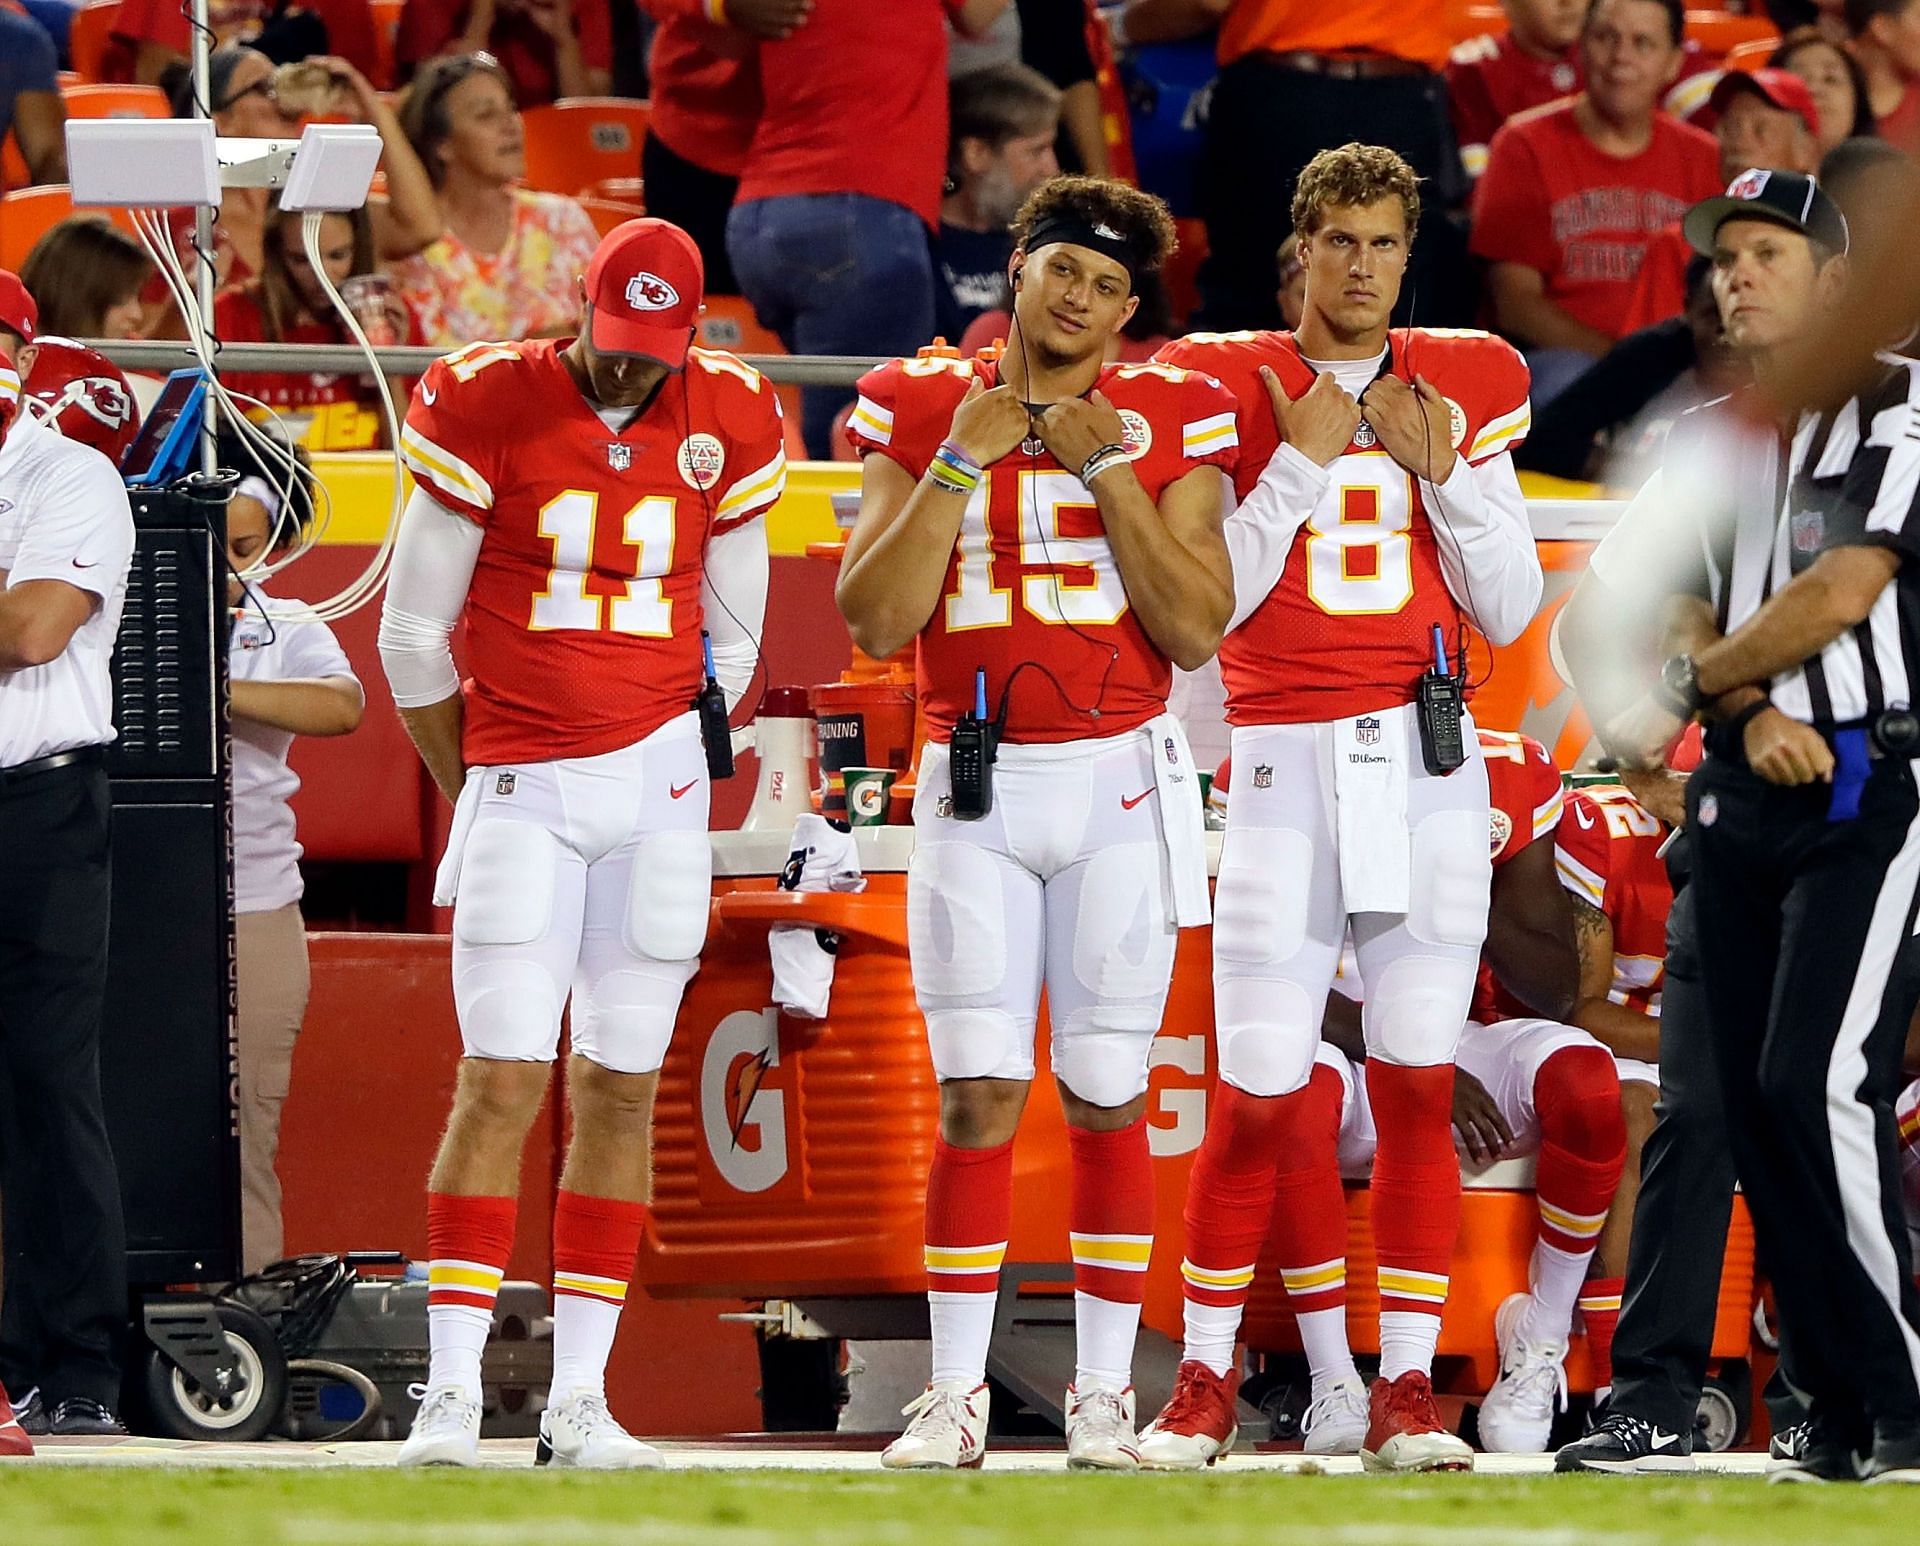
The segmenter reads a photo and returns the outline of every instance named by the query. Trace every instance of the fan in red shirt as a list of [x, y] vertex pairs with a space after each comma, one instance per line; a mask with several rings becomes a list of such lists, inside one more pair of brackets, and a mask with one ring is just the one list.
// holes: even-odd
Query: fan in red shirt
[[[770, 384], [731, 355], [689, 348], [702, 302], [699, 251], [681, 230], [638, 219], [603, 238], [579, 288], [584, 332], [571, 342], [476, 343], [434, 363], [418, 385], [399, 449], [417, 484], [400, 526], [378, 641], [396, 702], [435, 783], [457, 805], [435, 892], [454, 903], [452, 981], [464, 1048], [453, 1109], [428, 1189], [430, 1368], [401, 1464], [478, 1464], [481, 1356], [512, 1244], [523, 1140], [549, 1086], [563, 1011], [570, 1003], [572, 1136], [554, 1212], [554, 1375], [537, 1460], [567, 1466], [616, 1469], [660, 1463], [609, 1415], [603, 1373], [645, 1222], [651, 1101], [683, 989], [699, 963], [710, 897], [708, 757], [693, 703], [703, 681], [703, 636], [728, 698], [742, 694], [757, 665], [768, 565], [762, 514], [784, 488], [781, 414]], [[463, 619], [470, 683], [463, 692], [448, 646], [452, 627]]]
[[[1469, 732], [1455, 758], [1424, 749], [1416, 699], [1423, 676], [1443, 670], [1453, 681], [1468, 625], [1501, 642], [1517, 637], [1534, 615], [1544, 582], [1509, 452], [1529, 427], [1528, 371], [1510, 346], [1487, 335], [1389, 330], [1419, 213], [1412, 167], [1385, 147], [1352, 145], [1317, 155], [1302, 172], [1292, 211], [1308, 281], [1298, 333], [1200, 336], [1169, 345], [1160, 358], [1218, 375], [1240, 400], [1240, 506], [1227, 524], [1236, 588], [1235, 626], [1221, 649], [1236, 776], [1219, 879], [1213, 972], [1221, 1084], [1187, 1194], [1186, 1354], [1173, 1401], [1141, 1441], [1150, 1464], [1198, 1468], [1232, 1442], [1235, 1334], [1273, 1202], [1279, 1158], [1298, 1149], [1313, 1106], [1304, 1096], [1348, 920], [1369, 993], [1367, 1079], [1382, 1135], [1370, 1205], [1381, 1265], [1383, 1377], [1357, 1399], [1364, 1462], [1384, 1470], [1461, 1469], [1472, 1451], [1441, 1424], [1429, 1382], [1459, 1202], [1449, 1123], [1453, 1052], [1471, 1001], [1490, 888], [1485, 765]], [[1338, 1212], [1338, 1174], [1323, 1168], [1294, 1212]]]
[[1469, 177], [1477, 179], [1486, 169], [1489, 143], [1499, 128], [1516, 114], [1562, 99], [1581, 88], [1580, 59], [1575, 49], [1586, 8], [1585, 0], [1502, 0], [1509, 27], [1504, 34], [1483, 34], [1455, 46], [1446, 70], [1449, 101], [1463, 163]]
[[1719, 187], [1717, 148], [1711, 136], [1664, 115], [1655, 104], [1680, 67], [1681, 0], [1596, 0], [1581, 36], [1587, 88], [1570, 102], [1520, 116], [1496, 133], [1475, 199], [1472, 251], [1490, 263], [1489, 284], [1496, 326], [1527, 349], [1534, 370], [1536, 403], [1550, 399], [1622, 335], [1635, 278], [1650, 239]]
[[510, 80], [515, 101], [522, 109], [566, 97], [605, 95], [611, 86], [612, 30], [609, 0], [406, 0], [399, 24], [395, 47], [402, 77], [409, 76], [418, 65], [437, 56], [486, 52], [498, 61]]
[[1147, 1056], [1161, 1020], [1179, 930], [1208, 917], [1199, 780], [1177, 719], [1164, 711], [1173, 663], [1191, 669], [1213, 655], [1233, 604], [1230, 564], [1219, 526], [1235, 439], [1233, 399], [1209, 376], [1159, 364], [1107, 365], [1106, 346], [1137, 308], [1137, 283], [1164, 263], [1175, 237], [1162, 201], [1112, 180], [1056, 176], [1031, 194], [1014, 222], [1012, 338], [997, 363], [932, 358], [892, 364], [866, 376], [848, 429], [865, 454], [862, 515], [849, 540], [837, 596], [857, 644], [878, 659], [917, 641], [920, 693], [931, 736], [920, 760], [908, 905], [912, 975], [940, 1085], [941, 1118], [926, 1200], [933, 1381], [882, 1461], [892, 1468], [979, 1465], [987, 1427], [985, 1366], [1011, 1213], [1013, 1139], [1035, 1066], [1034, 1031], [1042, 987], [1048, 992], [1052, 1064], [1068, 1126], [1078, 1360], [1066, 1420], [1069, 1465], [1131, 1471], [1139, 1464], [1130, 1373], [1155, 1216], [1146, 1116]]

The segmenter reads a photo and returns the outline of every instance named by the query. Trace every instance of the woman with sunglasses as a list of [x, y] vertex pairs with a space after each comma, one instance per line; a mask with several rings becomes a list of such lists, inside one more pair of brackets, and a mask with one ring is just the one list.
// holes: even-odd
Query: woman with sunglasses
[[479, 339], [518, 339], [568, 334], [578, 325], [578, 281], [597, 246], [598, 236], [587, 212], [572, 198], [517, 186], [525, 171], [524, 134], [510, 84], [499, 64], [484, 53], [430, 60], [416, 75], [401, 120], [437, 194], [442, 230], [436, 240], [394, 270], [428, 344], [453, 346]]

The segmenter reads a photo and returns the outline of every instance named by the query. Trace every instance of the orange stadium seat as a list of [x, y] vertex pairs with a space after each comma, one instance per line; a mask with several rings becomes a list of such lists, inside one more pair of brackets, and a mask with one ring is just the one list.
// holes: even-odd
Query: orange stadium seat
[[567, 98], [551, 104], [528, 108], [523, 114], [527, 184], [537, 189], [576, 195], [607, 179], [633, 177], [639, 174], [640, 154], [650, 115], [650, 105], [642, 100], [617, 98]]
[[621, 201], [588, 195], [579, 197], [578, 201], [593, 221], [600, 236], [605, 236], [616, 227], [628, 220], [642, 216], [645, 212], [641, 206]]
[[380, 68], [373, 83], [378, 90], [389, 90], [396, 84], [397, 56], [397, 31], [406, 0], [369, 0], [374, 24], [375, 45]]
[[1728, 51], [1723, 62], [1727, 69], [1749, 71], [1764, 67], [1778, 45], [1780, 39], [1771, 36], [1742, 42]]
[[141, 118], [164, 119], [172, 116], [167, 96], [157, 85], [83, 83], [64, 90], [62, 97], [67, 116], [71, 119]]
[[[707, 296], [698, 328], [698, 345], [739, 355], [783, 355], [788, 352], [778, 336], [759, 322], [750, 303], [738, 296]], [[807, 455], [800, 433], [800, 397], [798, 387], [784, 386], [776, 388], [783, 410], [785, 449], [789, 460], [805, 460]]]
[[1690, 9], [1687, 13], [1686, 37], [1697, 42], [1708, 55], [1722, 58], [1741, 44], [1758, 41], [1773, 42], [1778, 40], [1779, 30], [1766, 15], [1737, 15], [1715, 9]]
[[137, 235], [130, 215], [125, 209], [76, 211], [66, 184], [17, 189], [0, 196], [0, 267], [17, 271], [40, 236], [61, 220], [75, 213], [90, 213], [104, 216], [130, 235]]
[[25, 187], [28, 183], [30, 174], [14, 133], [10, 130], [0, 142], [0, 192]]
[[72, 68], [84, 81], [99, 81], [102, 77], [106, 57], [120, 6], [119, 0], [93, 0], [75, 12], [70, 25], [68, 44]]

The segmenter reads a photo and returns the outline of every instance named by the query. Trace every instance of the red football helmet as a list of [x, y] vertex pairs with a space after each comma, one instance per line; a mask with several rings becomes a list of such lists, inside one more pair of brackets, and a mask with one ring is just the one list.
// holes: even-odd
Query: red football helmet
[[41, 415], [52, 420], [65, 436], [98, 449], [117, 465], [137, 435], [140, 414], [125, 373], [97, 351], [69, 339], [45, 335], [36, 341], [37, 352], [24, 384], [25, 396], [37, 401]]

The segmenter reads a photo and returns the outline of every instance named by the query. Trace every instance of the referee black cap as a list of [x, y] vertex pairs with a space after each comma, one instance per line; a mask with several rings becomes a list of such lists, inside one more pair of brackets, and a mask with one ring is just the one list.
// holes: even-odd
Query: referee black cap
[[1748, 169], [1733, 179], [1723, 195], [1707, 198], [1687, 212], [1683, 225], [1684, 236], [1696, 252], [1711, 256], [1718, 228], [1728, 220], [1738, 218], [1770, 221], [1801, 233], [1838, 254], [1848, 251], [1849, 241], [1848, 223], [1836, 204], [1810, 175], [1784, 170]]

